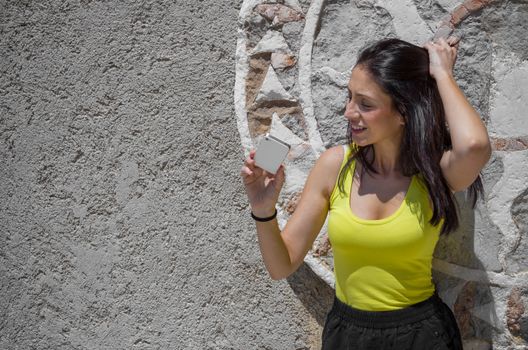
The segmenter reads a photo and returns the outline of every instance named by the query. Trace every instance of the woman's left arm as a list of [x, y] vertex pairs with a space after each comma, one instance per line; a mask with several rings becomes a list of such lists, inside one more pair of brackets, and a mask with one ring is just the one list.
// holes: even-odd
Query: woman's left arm
[[443, 103], [452, 143], [452, 149], [444, 153], [440, 163], [444, 177], [453, 191], [460, 191], [465, 189], [473, 183], [491, 156], [491, 147], [489, 138], [486, 128], [479, 115], [469, 102], [457, 84], [452, 73], [454, 63], [456, 59], [457, 45], [453, 45], [454, 40], [441, 39], [435, 43], [427, 43], [424, 47], [428, 50], [430, 59], [430, 73], [436, 81]]

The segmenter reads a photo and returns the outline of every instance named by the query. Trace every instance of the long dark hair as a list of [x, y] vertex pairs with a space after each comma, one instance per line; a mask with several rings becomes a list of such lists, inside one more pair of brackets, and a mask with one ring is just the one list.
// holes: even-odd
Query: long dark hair
[[[443, 105], [435, 80], [429, 75], [429, 57], [426, 49], [398, 39], [385, 39], [367, 46], [360, 52], [356, 65], [366, 70], [382, 89], [391, 96], [394, 107], [403, 116], [405, 124], [399, 157], [403, 175], [410, 176], [421, 173], [433, 205], [433, 214], [429, 222], [436, 227], [444, 218], [441, 234], [447, 234], [457, 229], [459, 225], [457, 209], [453, 195], [441, 171], [440, 160], [444, 152], [452, 148], [450, 135], [446, 123]], [[355, 145], [354, 151], [339, 175], [338, 183], [340, 191], [344, 192], [344, 179], [353, 159], [357, 159], [368, 173], [377, 173], [373, 166], [374, 147], [370, 145], [363, 147]], [[484, 194], [480, 174], [467, 191], [474, 209], [479, 194]], [[350, 123], [347, 133], [348, 143], [353, 144]], [[367, 158], [368, 153], [373, 154]]]

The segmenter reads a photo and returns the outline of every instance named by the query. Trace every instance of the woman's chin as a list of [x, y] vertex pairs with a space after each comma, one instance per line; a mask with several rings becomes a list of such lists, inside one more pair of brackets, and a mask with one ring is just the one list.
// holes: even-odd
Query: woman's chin
[[366, 139], [362, 138], [352, 137], [352, 141], [358, 146], [363, 147], [368, 146], [370, 144]]

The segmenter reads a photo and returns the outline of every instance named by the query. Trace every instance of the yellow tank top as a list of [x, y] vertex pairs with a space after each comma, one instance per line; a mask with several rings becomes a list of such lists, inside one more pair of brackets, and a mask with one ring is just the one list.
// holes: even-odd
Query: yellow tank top
[[[354, 160], [344, 182], [344, 195], [339, 189], [337, 180], [330, 198], [330, 209], [328, 223], [328, 233], [334, 256], [334, 267], [336, 295], [339, 300], [355, 308], [372, 311], [393, 310], [402, 308], [429, 298], [435, 291], [431, 273], [433, 252], [439, 237], [442, 221], [435, 227], [429, 223], [432, 213], [427, 189], [420, 175], [414, 175], [401, 205], [391, 216], [378, 220], [366, 220], [353, 215], [350, 206], [350, 193], [355, 164]], [[351, 152], [350, 146], [346, 145], [341, 170], [343, 168]]]

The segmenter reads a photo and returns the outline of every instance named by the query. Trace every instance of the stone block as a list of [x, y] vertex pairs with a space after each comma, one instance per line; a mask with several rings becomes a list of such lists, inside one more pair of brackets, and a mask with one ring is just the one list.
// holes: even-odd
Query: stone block
[[256, 7], [257, 14], [258, 13], [268, 20], [274, 22], [276, 24], [302, 20], [305, 16], [301, 13], [287, 6], [280, 4], [261, 4]]
[[492, 1], [480, 0], [465, 0], [462, 5], [471, 13], [475, 12], [481, 9], [490, 3]]
[[451, 14], [452, 19], [451, 20], [452, 24], [456, 26], [466, 18], [468, 17], [470, 13], [466, 7], [462, 5], [458, 5], [455, 9]]
[[522, 317], [525, 312], [525, 307], [523, 302], [521, 298], [521, 292], [518, 288], [514, 287], [508, 297], [506, 314], [507, 320], [506, 319], [507, 326], [511, 334], [515, 336], [519, 336], [521, 332], [521, 326], [520, 321]]
[[282, 69], [291, 67], [295, 65], [297, 61], [295, 57], [296, 56], [294, 56], [290, 54], [278, 53], [275, 52], [271, 54], [271, 65], [276, 69]]
[[[528, 188], [527, 188], [519, 194], [513, 201], [510, 209], [513, 222], [519, 232], [516, 243], [511, 252], [506, 257], [507, 266], [509, 271], [519, 273], [517, 272], [528, 271], [528, 195]], [[527, 182], [526, 186], [528, 186]]]

